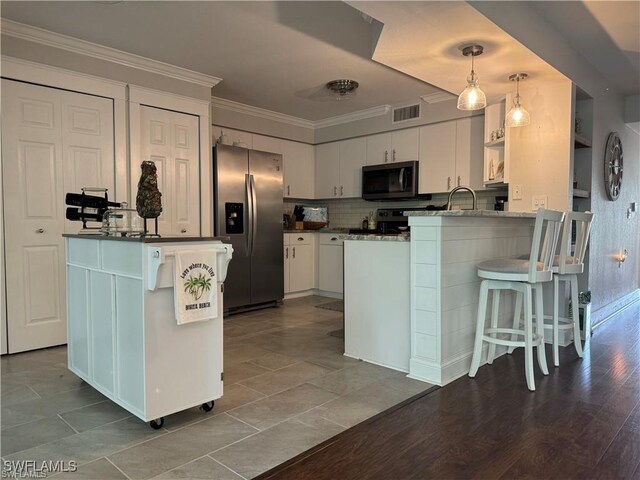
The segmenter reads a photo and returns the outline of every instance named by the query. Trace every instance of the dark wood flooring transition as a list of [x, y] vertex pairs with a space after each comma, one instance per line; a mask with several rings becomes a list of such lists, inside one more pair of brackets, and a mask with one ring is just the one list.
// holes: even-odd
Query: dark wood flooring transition
[[[640, 307], [637, 303], [597, 329], [583, 359], [578, 358], [572, 346], [561, 349], [561, 366], [555, 369], [550, 362], [550, 375], [545, 377], [536, 369], [536, 393], [528, 392], [525, 381], [522, 349], [497, 359], [492, 366], [483, 366], [475, 379], [464, 377], [425, 396], [413, 399], [400, 407], [383, 413], [372, 421], [358, 425], [264, 474], [258, 478], [283, 480], [360, 479], [503, 478], [568, 478], [640, 479]], [[548, 349], [547, 358], [552, 358]]]

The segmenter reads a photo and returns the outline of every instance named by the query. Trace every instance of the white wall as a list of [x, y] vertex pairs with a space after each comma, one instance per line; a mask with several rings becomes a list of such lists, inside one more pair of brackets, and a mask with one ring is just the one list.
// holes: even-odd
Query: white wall
[[209, 87], [203, 86], [130, 67], [57, 48], [52, 47], [5, 35], [1, 35], [1, 53], [8, 56], [104, 78], [186, 96], [203, 100], [210, 101], [211, 91]]
[[[211, 109], [211, 123], [216, 125], [238, 130], [274, 137], [311, 144], [315, 141], [314, 129], [281, 122], [244, 113], [216, 107], [214, 104]], [[215, 93], [215, 86], [212, 91]]]
[[[547, 208], [563, 211], [570, 209], [571, 158], [572, 86], [569, 80], [560, 83], [548, 84], [537, 83], [533, 79], [526, 87], [520, 89], [522, 105], [530, 112], [531, 124], [523, 127], [511, 128], [510, 132], [511, 144], [509, 155], [509, 183], [510, 187], [509, 204], [509, 211], [532, 212], [532, 197], [538, 195], [547, 195]], [[514, 200], [513, 195], [513, 185], [521, 185], [522, 200]], [[507, 97], [507, 111], [512, 106], [511, 99]]]
[[[452, 100], [429, 104], [417, 98], [415, 103], [421, 103], [421, 118], [392, 125], [392, 109], [385, 115], [355, 121], [348, 123], [325, 127], [316, 129], [315, 136], [315, 143], [323, 143], [355, 137], [368, 135], [412, 127], [441, 122], [478, 115], [484, 115], [483, 111], [468, 112], [457, 109], [457, 97]], [[406, 105], [406, 104], [391, 106], [396, 107]]]
[[[613, 89], [602, 75], [566, 42], [562, 34], [546, 23], [529, 2], [473, 2], [473, 6], [504, 30], [574, 82], [579, 87], [594, 99], [593, 114], [591, 209], [595, 214], [591, 235], [589, 285], [592, 292], [592, 315], [595, 323], [620, 307], [640, 287], [640, 214], [628, 220], [625, 213], [631, 202], [640, 202], [640, 164], [639, 135], [625, 125], [625, 112], [624, 97]], [[604, 174], [603, 159], [606, 140], [610, 131], [616, 131], [621, 135], [624, 153], [624, 176], [621, 197], [615, 202], [608, 201], [604, 189]], [[628, 245], [630, 256], [620, 269], [613, 256], [622, 245]], [[516, 17], [527, 21], [514, 22]]]

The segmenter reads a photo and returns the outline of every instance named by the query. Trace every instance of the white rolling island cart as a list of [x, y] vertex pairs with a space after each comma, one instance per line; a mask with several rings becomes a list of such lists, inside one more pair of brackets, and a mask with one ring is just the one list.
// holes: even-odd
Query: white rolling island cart
[[[168, 238], [144, 238], [91, 235], [66, 235], [68, 368], [85, 381], [110, 399], [155, 428], [161, 428], [167, 415], [199, 405], [206, 411], [212, 410], [215, 400], [223, 395], [223, 284], [233, 249], [231, 245], [223, 243], [224, 237]], [[205, 265], [209, 280], [202, 280], [204, 286], [196, 292], [198, 286], [193, 287], [194, 298], [206, 288], [209, 302], [203, 305], [211, 306], [207, 319], [178, 324], [174, 300], [175, 264], [182, 251], [191, 255], [201, 252], [216, 260], [213, 265]], [[187, 292], [189, 285], [185, 283], [177, 287]]]

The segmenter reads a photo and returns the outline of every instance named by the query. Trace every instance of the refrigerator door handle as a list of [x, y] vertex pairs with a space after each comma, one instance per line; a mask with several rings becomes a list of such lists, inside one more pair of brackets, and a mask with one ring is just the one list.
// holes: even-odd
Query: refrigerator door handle
[[251, 215], [252, 224], [251, 229], [251, 253], [252, 255], [254, 250], [257, 231], [258, 220], [257, 209], [257, 200], [256, 195], [255, 180], [253, 175], [249, 175], [250, 179], [251, 195], [252, 198], [251, 205], [252, 210]]
[[250, 175], [245, 173], [245, 197], [247, 209], [246, 216], [246, 227], [247, 233], [245, 236], [246, 248], [247, 256], [251, 256], [252, 241], [253, 231], [253, 197], [251, 194], [251, 190]]

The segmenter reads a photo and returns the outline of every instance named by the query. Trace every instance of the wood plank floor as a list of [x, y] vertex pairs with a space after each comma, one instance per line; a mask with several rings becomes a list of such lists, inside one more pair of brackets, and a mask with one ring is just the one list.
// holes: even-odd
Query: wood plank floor
[[[583, 359], [578, 358], [572, 346], [561, 349], [560, 368], [550, 367], [550, 375], [545, 377], [537, 370], [535, 394], [526, 389], [522, 349], [496, 360], [493, 365], [482, 367], [475, 379], [464, 377], [430, 394], [413, 399], [341, 434], [262, 475], [261, 479], [347, 479], [505, 478], [569, 478], [640, 479], [640, 305], [636, 303], [597, 329]], [[547, 358], [552, 358], [548, 349]]]

